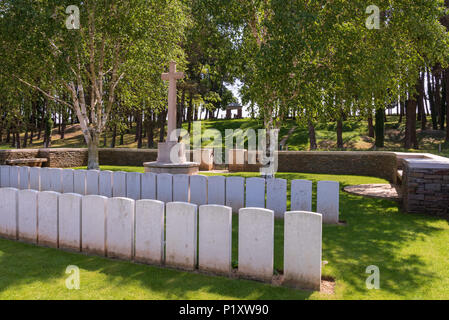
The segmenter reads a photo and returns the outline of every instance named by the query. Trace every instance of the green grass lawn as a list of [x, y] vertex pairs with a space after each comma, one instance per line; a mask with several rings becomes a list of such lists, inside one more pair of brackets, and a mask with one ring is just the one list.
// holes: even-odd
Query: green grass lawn
[[[449, 261], [447, 257], [449, 238], [449, 226], [447, 220], [421, 215], [403, 213], [395, 202], [383, 200], [358, 197], [341, 192], [340, 198], [341, 219], [347, 222], [346, 226], [323, 226], [323, 260], [328, 262], [323, 269], [323, 276], [335, 278], [336, 283], [334, 296], [273, 286], [253, 281], [240, 280], [179, 271], [72, 253], [0, 239], [0, 299], [235, 299], [449, 299]], [[329, 180], [339, 181], [341, 186], [365, 183], [385, 183], [382, 179], [368, 177], [290, 173], [279, 173], [276, 177], [288, 179]], [[283, 220], [277, 220], [275, 226], [275, 270], [283, 270]], [[71, 291], [65, 288], [66, 270], [67, 265], [77, 265], [81, 270], [81, 289]], [[365, 271], [370, 264], [380, 267], [380, 290], [368, 290], [364, 284], [368, 275]], [[233, 261], [237, 261], [237, 244], [238, 216], [233, 217]], [[110, 170], [142, 171], [142, 168], [124, 167], [101, 167]], [[248, 177], [258, 174], [245, 173], [236, 175]]]

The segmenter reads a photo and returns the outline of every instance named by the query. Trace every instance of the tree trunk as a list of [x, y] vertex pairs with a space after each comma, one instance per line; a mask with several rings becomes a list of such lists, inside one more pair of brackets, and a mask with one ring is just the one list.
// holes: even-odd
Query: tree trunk
[[341, 118], [340, 117], [337, 121], [337, 131], [336, 129], [337, 135], [337, 148], [342, 149], [343, 149], [344, 145], [343, 144], [343, 139], [342, 135], [343, 131], [343, 123]]
[[385, 110], [382, 108], [377, 108], [376, 111], [375, 116], [376, 120], [375, 125], [375, 146], [378, 148], [382, 148], [384, 147], [385, 127]]
[[448, 67], [445, 71], [445, 79], [444, 83], [446, 90], [446, 132], [446, 143], [449, 143], [449, 93], [449, 69]]
[[418, 109], [420, 110], [421, 118], [420, 117], [421, 123], [421, 129], [424, 131], [426, 129], [427, 121], [426, 115], [424, 102], [425, 98], [424, 87], [424, 75], [422, 75], [419, 79], [418, 90], [419, 88], [418, 95]]
[[88, 164], [87, 169], [90, 170], [98, 170], [100, 169], [99, 164], [99, 155], [98, 148], [100, 137], [95, 133], [91, 134], [91, 138], [88, 142]]
[[115, 148], [116, 144], [117, 130], [117, 125], [114, 125], [112, 135], [111, 143], [110, 147], [113, 148]]
[[403, 117], [405, 113], [405, 102], [401, 101], [399, 102], [400, 110], [400, 116], [398, 122], [398, 123], [402, 123]]
[[149, 115], [147, 121], [147, 147], [151, 149], [152, 148], [154, 148], [154, 115], [153, 111], [149, 111]]
[[312, 122], [312, 121], [309, 120], [308, 123], [309, 140], [310, 142], [310, 150], [315, 150], [317, 149], [317, 145], [316, 138], [315, 128]]
[[368, 136], [372, 138], [376, 137], [375, 136], [375, 133], [373, 123], [373, 119], [372, 115], [369, 115], [368, 118]]

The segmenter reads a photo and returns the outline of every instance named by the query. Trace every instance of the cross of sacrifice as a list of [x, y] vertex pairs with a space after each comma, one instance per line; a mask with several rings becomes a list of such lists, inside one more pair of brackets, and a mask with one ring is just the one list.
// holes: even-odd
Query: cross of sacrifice
[[176, 62], [172, 61], [171, 60], [169, 69], [169, 73], [162, 73], [162, 80], [169, 81], [168, 102], [168, 124], [167, 137], [167, 141], [171, 141], [171, 135], [173, 131], [177, 129], [176, 127], [177, 117], [177, 108], [176, 106], [177, 98], [176, 81], [184, 78], [184, 72], [176, 72]]

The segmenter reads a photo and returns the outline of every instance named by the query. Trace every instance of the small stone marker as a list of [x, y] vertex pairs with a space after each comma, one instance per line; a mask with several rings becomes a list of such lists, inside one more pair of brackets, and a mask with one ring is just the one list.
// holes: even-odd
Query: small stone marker
[[93, 195], [88, 196], [84, 196], [82, 200], [82, 252], [106, 256], [106, 218], [107, 198], [103, 196]]
[[166, 265], [192, 270], [195, 269], [197, 258], [197, 206], [193, 204], [176, 202], [166, 203]]
[[50, 170], [49, 168], [50, 178], [50, 191], [59, 192], [57, 193], [62, 193], [63, 189], [62, 184], [62, 175], [63, 169], [57, 168], [51, 168]]
[[30, 170], [30, 189], [38, 191], [42, 190], [41, 189], [41, 180], [40, 176], [41, 172], [41, 168], [39, 167], [31, 167]]
[[63, 192], [66, 193], [74, 193], [74, 169], [64, 169], [62, 173], [62, 184]]
[[172, 191], [173, 185], [173, 175], [171, 174], [163, 173], [157, 175], [157, 200], [167, 203], [173, 201]]
[[99, 178], [99, 195], [109, 198], [113, 196], [113, 172], [111, 171], [100, 171]]
[[238, 272], [243, 275], [253, 278], [264, 280], [271, 280], [273, 275], [274, 245], [274, 213], [272, 210], [255, 208], [242, 208], [239, 212], [238, 262]]
[[265, 179], [261, 178], [247, 178], [246, 181], [246, 207], [265, 208]]
[[156, 186], [157, 174], [153, 173], [144, 173], [142, 176], [142, 183], [141, 198], [144, 199], [155, 200], [157, 199]]
[[198, 258], [200, 270], [223, 273], [229, 273], [232, 267], [231, 263], [232, 243], [232, 209], [233, 208], [215, 205], [205, 205], [199, 207], [199, 253]]
[[113, 197], [126, 197], [126, 172], [119, 171], [113, 173]]
[[17, 207], [18, 193], [18, 189], [14, 188], [1, 188], [0, 191], [0, 235], [8, 239], [17, 240]]
[[245, 179], [241, 177], [226, 177], [226, 205], [232, 208], [233, 212], [238, 212], [238, 210], [244, 207], [244, 196], [245, 194], [244, 189], [244, 185]]
[[19, 167], [19, 181], [20, 183], [19, 188], [20, 190], [24, 190], [29, 189], [30, 185], [30, 167], [26, 166], [21, 166], [23, 167]]
[[33, 243], [37, 243], [37, 203], [38, 191], [34, 190], [22, 190], [18, 192], [18, 234], [19, 240], [25, 241]]
[[200, 175], [194, 175], [190, 177], [190, 202], [199, 206], [207, 204], [207, 200], [208, 196], [207, 197], [208, 183], [208, 179], [206, 176]]
[[86, 175], [86, 195], [98, 195], [99, 193], [99, 177], [100, 171], [98, 170], [87, 170]]
[[286, 212], [284, 220], [284, 283], [306, 289], [315, 290], [319, 291], [321, 282], [322, 246], [322, 218], [321, 214], [309, 212], [298, 212]]
[[10, 186], [8, 187], [19, 189], [20, 183], [19, 171], [19, 167], [17, 166], [12, 166], [10, 169]]
[[127, 196], [125, 197], [135, 200], [140, 200], [141, 196], [141, 173], [133, 172], [129, 172], [126, 174], [127, 184], [127, 188], [126, 186], [127, 192]]
[[212, 176], [208, 177], [208, 204], [223, 205], [225, 205], [226, 201], [226, 178], [223, 176]]
[[70, 193], [60, 195], [59, 200], [59, 248], [77, 251], [81, 251], [81, 206], [82, 196], [78, 194]]
[[74, 193], [76, 193], [82, 195], [86, 195], [86, 178], [87, 170], [75, 170], [74, 173]]
[[0, 167], [0, 183], [2, 188], [5, 188], [10, 187], [10, 166], [9, 166], [4, 165]]
[[177, 175], [173, 175], [173, 201], [178, 202], [189, 202], [189, 176], [185, 174], [175, 174]]
[[164, 216], [165, 206], [163, 202], [155, 200], [141, 200], [136, 202], [136, 233], [135, 256], [135, 260], [141, 262], [145, 263], [162, 264], [163, 262], [164, 248]]
[[301, 211], [312, 212], [312, 181], [304, 180], [293, 180], [291, 183], [291, 211]]
[[319, 181], [317, 188], [317, 212], [322, 214], [323, 223], [331, 224], [335, 224], [339, 223], [339, 183], [332, 181]]
[[133, 255], [134, 231], [134, 219], [135, 201], [127, 198], [109, 198], [107, 201], [107, 227], [106, 231], [107, 247], [107, 256], [129, 260], [131, 260]]
[[267, 199], [266, 208], [274, 211], [277, 218], [282, 218], [287, 209], [286, 210], [287, 200], [287, 179], [267, 179]]
[[40, 169], [40, 175], [41, 191], [51, 191], [51, 181], [50, 168], [45, 167]]
[[38, 193], [38, 244], [58, 248], [58, 199], [60, 194], [56, 192], [50, 191], [46, 191]]

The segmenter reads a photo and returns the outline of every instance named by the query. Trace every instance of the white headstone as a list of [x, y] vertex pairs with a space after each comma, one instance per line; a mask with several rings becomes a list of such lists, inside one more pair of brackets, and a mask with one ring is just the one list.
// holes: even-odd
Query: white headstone
[[19, 189], [20, 183], [19, 171], [19, 167], [17, 166], [12, 166], [10, 169], [10, 187], [13, 188]]
[[265, 280], [271, 280], [273, 275], [274, 247], [274, 213], [272, 210], [255, 208], [244, 208], [239, 210], [239, 225], [238, 248], [238, 272], [245, 276]]
[[184, 174], [177, 174], [173, 176], [173, 201], [178, 202], [189, 202], [189, 176]]
[[30, 170], [30, 189], [38, 191], [42, 190], [41, 189], [41, 180], [40, 176], [41, 172], [41, 168], [39, 167], [31, 167]]
[[136, 202], [136, 231], [135, 256], [135, 260], [146, 263], [162, 264], [164, 252], [164, 216], [165, 206], [163, 202], [155, 200], [140, 200]]
[[107, 201], [107, 227], [106, 231], [107, 247], [107, 256], [130, 260], [132, 259], [133, 255], [134, 231], [134, 219], [135, 201], [127, 198], [109, 198]]
[[82, 200], [82, 251], [88, 253], [104, 256], [106, 255], [106, 218], [107, 198], [103, 196], [93, 195], [88, 196], [84, 196]]
[[157, 177], [157, 200], [167, 203], [168, 202], [172, 202], [173, 200], [172, 192], [173, 184], [173, 176], [170, 174], [162, 173], [164, 174], [158, 174]]
[[312, 181], [304, 180], [293, 180], [291, 183], [291, 211], [301, 211], [312, 212]]
[[232, 208], [233, 212], [238, 212], [238, 210], [244, 207], [244, 195], [245, 197], [244, 187], [245, 179], [241, 177], [226, 177], [226, 205]]
[[86, 195], [86, 176], [87, 170], [75, 170], [74, 173], [74, 193], [76, 193], [82, 195]]
[[62, 173], [62, 180], [63, 192], [66, 193], [74, 193], [74, 169], [64, 169]]
[[9, 166], [4, 165], [0, 167], [0, 179], [1, 187], [4, 188], [10, 187], [10, 166]]
[[18, 190], [14, 188], [1, 188], [0, 191], [0, 235], [6, 238], [16, 240], [17, 238], [17, 212], [18, 194]]
[[81, 206], [82, 196], [78, 194], [68, 193], [60, 195], [59, 200], [59, 248], [77, 251], [81, 251]]
[[199, 265], [199, 269], [207, 271], [225, 273], [230, 273], [232, 266], [231, 262], [232, 244], [232, 208], [218, 205], [205, 205], [199, 207], [199, 252], [198, 257]]
[[19, 189], [24, 190], [29, 189], [30, 187], [30, 167], [26, 166], [21, 166], [23, 167], [19, 167], [19, 180], [20, 184]]
[[40, 169], [40, 177], [41, 191], [51, 191], [51, 181], [50, 168], [45, 167]]
[[141, 178], [142, 180], [141, 194], [141, 198], [144, 199], [154, 200], [157, 198], [156, 189], [156, 184], [157, 174], [153, 173], [144, 173]]
[[98, 170], [87, 170], [86, 177], [86, 195], [99, 195], [99, 175], [100, 171]]
[[127, 198], [133, 199], [136, 200], [140, 200], [141, 196], [141, 175], [143, 174], [136, 172], [128, 172], [127, 175]]
[[34, 190], [21, 190], [18, 194], [18, 232], [19, 240], [25, 241], [33, 243], [37, 243], [37, 203], [38, 191]]
[[38, 193], [38, 244], [53, 247], [58, 247], [58, 199], [60, 194], [52, 191], [46, 191]]
[[339, 221], [339, 183], [332, 181], [319, 181], [317, 187], [317, 213], [322, 213], [323, 223], [330, 224], [337, 224]]
[[50, 187], [50, 191], [52, 191], [60, 193], [63, 191], [62, 184], [62, 175], [63, 169], [59, 168], [52, 168], [49, 170], [50, 174], [50, 182], [51, 186]]
[[197, 253], [197, 206], [189, 203], [172, 202], [166, 204], [166, 265], [192, 270], [195, 269]]
[[117, 171], [113, 173], [113, 197], [126, 197], [126, 172], [118, 171]]
[[284, 283], [306, 289], [319, 291], [321, 282], [322, 234], [322, 218], [321, 214], [309, 212], [286, 212], [284, 220]]
[[99, 195], [109, 198], [113, 196], [113, 172], [111, 171], [100, 171], [99, 178]]
[[246, 207], [265, 208], [265, 179], [261, 178], [247, 178], [246, 181]]
[[208, 204], [225, 205], [226, 201], [226, 178], [223, 176], [209, 176], [208, 179]]
[[208, 179], [206, 176], [200, 175], [192, 175], [190, 178], [190, 202], [199, 206], [199, 205], [203, 205], [207, 204], [208, 200], [207, 189], [208, 191]]
[[287, 209], [287, 179], [273, 179], [267, 179], [267, 195], [266, 208], [274, 211], [276, 217], [282, 218]]

